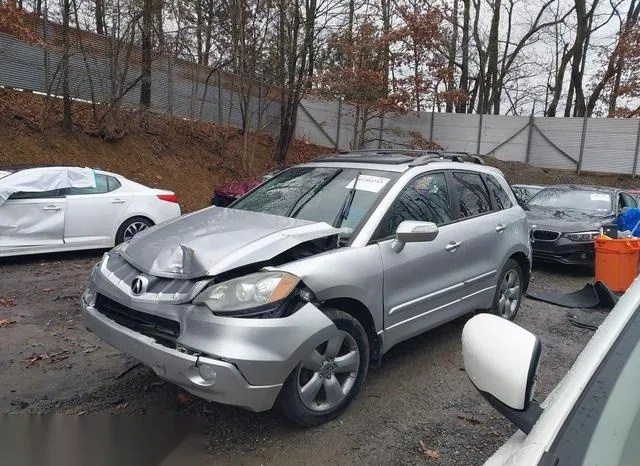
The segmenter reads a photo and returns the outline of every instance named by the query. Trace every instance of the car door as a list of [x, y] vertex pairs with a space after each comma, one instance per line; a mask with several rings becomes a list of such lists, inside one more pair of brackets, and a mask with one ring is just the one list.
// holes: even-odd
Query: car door
[[63, 245], [63, 239], [66, 200], [64, 189], [55, 189], [55, 190], [36, 192], [17, 192], [11, 195], [0, 207], [0, 248], [7, 248]]
[[[381, 221], [375, 234], [383, 262], [383, 279], [385, 346], [390, 347], [396, 343], [442, 323], [445, 313], [439, 312], [454, 307], [461, 297], [462, 282], [459, 276], [459, 269], [464, 266], [459, 247], [459, 237], [453, 221], [449, 190], [444, 172], [432, 172], [417, 176], [401, 191]], [[404, 220], [431, 221], [439, 225], [439, 235], [431, 242], [407, 243], [400, 252], [395, 252], [392, 248], [396, 227]]]
[[480, 303], [493, 296], [499, 270], [505, 253], [503, 246], [509, 242], [501, 241], [507, 228], [501, 213], [493, 210], [490, 193], [480, 173], [461, 170], [450, 172], [451, 182], [456, 202], [454, 209], [457, 220], [455, 225], [456, 231], [464, 246], [461, 250], [461, 255], [465, 265], [460, 269], [460, 280], [464, 282], [463, 301], [459, 310], [464, 313], [478, 308]]
[[131, 200], [120, 190], [121, 186], [116, 178], [103, 174], [95, 173], [96, 188], [70, 188], [67, 200], [67, 209], [65, 221], [64, 238], [66, 244], [88, 244], [108, 247], [113, 245], [115, 232], [119, 226]]

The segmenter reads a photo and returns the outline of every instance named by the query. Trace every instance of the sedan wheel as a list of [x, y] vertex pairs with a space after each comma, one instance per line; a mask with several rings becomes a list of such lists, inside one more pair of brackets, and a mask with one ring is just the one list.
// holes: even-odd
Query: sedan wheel
[[118, 244], [131, 239], [140, 232], [152, 226], [154, 224], [149, 219], [142, 217], [134, 217], [129, 219], [122, 224], [118, 230], [116, 234], [115, 243]]
[[142, 221], [137, 221], [130, 224], [124, 231], [123, 237], [124, 241], [132, 239], [139, 232], [148, 228], [148, 225]]

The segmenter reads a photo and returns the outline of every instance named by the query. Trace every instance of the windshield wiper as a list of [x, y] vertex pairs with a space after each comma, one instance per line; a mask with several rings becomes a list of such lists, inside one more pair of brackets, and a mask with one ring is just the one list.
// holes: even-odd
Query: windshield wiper
[[[333, 173], [329, 175], [317, 185], [313, 186], [306, 191], [297, 199], [289, 210], [286, 215], [288, 217], [295, 217], [314, 196], [318, 192], [323, 188], [341, 173], [343, 169], [338, 169]], [[298, 207], [297, 207], [301, 200], [305, 198], [309, 194], [310, 194], [306, 200]]]
[[338, 215], [334, 221], [334, 225], [336, 228], [340, 228], [343, 221], [347, 219], [355, 196], [357, 185], [361, 171], [358, 171], [354, 180], [354, 184], [350, 189], [342, 204]]

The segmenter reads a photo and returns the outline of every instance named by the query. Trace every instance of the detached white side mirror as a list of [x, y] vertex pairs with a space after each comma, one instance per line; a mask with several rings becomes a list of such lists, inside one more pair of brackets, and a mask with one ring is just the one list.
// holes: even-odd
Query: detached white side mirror
[[405, 243], [412, 242], [424, 242], [433, 241], [437, 236], [439, 232], [438, 226], [435, 223], [418, 221], [405, 220], [398, 225], [395, 236], [395, 239], [392, 244], [392, 249], [397, 253], [401, 252], [404, 247]]
[[462, 347], [465, 370], [472, 383], [493, 406], [526, 433], [530, 431], [541, 412], [541, 408], [533, 399], [536, 377], [541, 351], [540, 339], [530, 332], [507, 320], [491, 314], [480, 314], [467, 321], [462, 333]]

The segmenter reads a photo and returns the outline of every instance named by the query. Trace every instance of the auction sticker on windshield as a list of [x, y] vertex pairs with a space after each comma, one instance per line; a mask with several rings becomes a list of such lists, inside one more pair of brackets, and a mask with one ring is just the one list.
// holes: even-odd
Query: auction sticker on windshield
[[609, 194], [606, 194], [594, 193], [590, 195], [590, 199], [594, 201], [601, 201], [610, 202], [610, 198]]
[[[359, 175], [358, 180], [356, 186], [356, 190], [368, 191], [370, 192], [377, 193], [383, 189], [390, 179], [388, 178], [381, 177], [369, 175]], [[345, 189], [352, 189], [354, 185], [355, 179], [346, 185]]]

